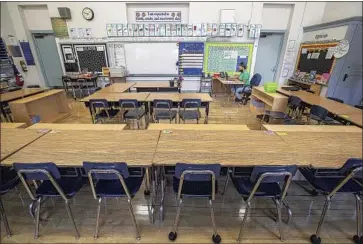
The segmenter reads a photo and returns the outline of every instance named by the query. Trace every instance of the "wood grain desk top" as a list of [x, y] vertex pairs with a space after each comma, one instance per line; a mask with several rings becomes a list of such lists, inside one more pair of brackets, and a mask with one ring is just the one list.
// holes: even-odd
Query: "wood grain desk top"
[[263, 86], [258, 86], [260, 87], [253, 87], [252, 89], [252, 93], [255, 89], [255, 92], [260, 92], [264, 94], [266, 96], [272, 97], [275, 98], [285, 98], [287, 97], [283, 95], [276, 92], [272, 93], [269, 93], [265, 91]]
[[143, 102], [146, 100], [150, 93], [148, 92], [142, 92], [138, 93], [134, 92], [136, 93], [95, 93], [82, 99], [81, 102], [89, 102], [90, 99], [105, 99], [108, 101], [113, 102], [117, 102], [121, 99], [135, 99], [139, 101], [139, 102]]
[[27, 124], [25, 123], [5, 123], [1, 122], [0, 124], [0, 128], [3, 129], [19, 128], [23, 128], [27, 127]]
[[136, 84], [132, 87], [135, 88], [149, 88], [170, 87], [170, 85], [169, 81], [145, 81], [143, 82], [136, 82]]
[[171, 100], [174, 102], [180, 102], [184, 99], [201, 99], [202, 102], [212, 102], [213, 100], [208, 93], [165, 93], [153, 92], [147, 97], [147, 99], [145, 100], [150, 102], [156, 99], [164, 99]]
[[356, 126], [344, 126], [324, 125], [278, 125], [270, 124], [272, 125], [264, 124], [266, 125], [261, 125], [265, 128], [264, 129], [276, 132], [282, 131], [283, 132], [335, 132], [345, 132], [358, 133], [362, 133], [362, 129]]
[[[99, 162], [125, 162], [129, 165], [140, 166], [151, 166], [153, 155], [155, 151], [159, 135], [159, 131], [149, 131], [145, 130], [141, 131], [97, 131], [93, 130], [87, 131], [64, 130], [56, 132], [52, 131], [33, 143], [16, 153], [6, 159], [3, 164], [11, 164], [15, 162], [27, 162], [31, 163], [42, 162], [53, 162], [59, 166], [82, 166], [84, 161]], [[33, 130], [24, 130], [30, 133], [37, 133]]]
[[363, 126], [362, 119], [363, 115], [361, 110], [360, 113], [344, 114], [338, 114], [338, 116], [346, 120], [356, 124], [360, 126]]
[[50, 96], [56, 95], [60, 93], [64, 93], [65, 91], [61, 89], [55, 89], [40, 93], [24, 98], [13, 101], [10, 103], [17, 104], [23, 104], [31, 102]]
[[[36, 140], [44, 135], [50, 131], [43, 132], [39, 132], [30, 130], [20, 129], [9, 129], [1, 128], [1, 161], [2, 161], [14, 153]], [[3, 162], [0, 163], [3, 164]]]
[[339, 168], [350, 158], [362, 158], [362, 133], [348, 133], [340, 132], [342, 133], [330, 132], [323, 133], [309, 132], [276, 132], [286, 143], [285, 154], [289, 154], [293, 160], [299, 164], [305, 165], [310, 164], [316, 167], [332, 167]]
[[128, 83], [115, 83], [96, 92], [99, 93], [121, 93], [126, 91], [130, 88], [134, 86], [137, 83], [130, 82], [126, 82]]
[[225, 166], [249, 166], [265, 164], [266, 165], [282, 165], [295, 163], [289, 154], [285, 153], [287, 145], [279, 136], [273, 133], [268, 134], [263, 131], [197, 131], [175, 130], [171, 133], [167, 133], [161, 132], [159, 141], [153, 161], [155, 165], [172, 165], [179, 162], [200, 164], [205, 163], [219, 163]]
[[25, 97], [45, 91], [45, 89], [39, 88], [23, 88], [23, 89], [11, 92], [7, 92], [0, 95], [0, 101], [3, 102]]
[[231, 131], [244, 131], [249, 130], [248, 126], [246, 125], [242, 125], [222, 124], [163, 124], [157, 123], [155, 124], [149, 124], [148, 130], [172, 130], [170, 131], [177, 130], [211, 130], [226, 131], [224, 130]]
[[87, 131], [96, 130], [123, 130], [126, 125], [124, 124], [69, 124], [49, 123], [37, 123], [27, 128], [27, 129], [38, 130], [46, 129], [55, 130], [89, 130]]
[[236, 78], [233, 78], [231, 77], [227, 80], [224, 78], [217, 77], [219, 78], [214, 78], [216, 79], [220, 82], [225, 85], [242, 85], [245, 83], [240, 81]]

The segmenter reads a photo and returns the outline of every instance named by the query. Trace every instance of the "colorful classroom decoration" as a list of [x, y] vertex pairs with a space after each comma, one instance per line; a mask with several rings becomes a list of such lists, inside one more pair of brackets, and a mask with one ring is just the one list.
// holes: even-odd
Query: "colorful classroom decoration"
[[203, 65], [204, 47], [204, 43], [202, 42], [180, 42], [179, 45], [179, 74], [182, 75], [201, 75], [202, 73]]
[[253, 44], [235, 43], [210, 43], [206, 43], [205, 46], [204, 64], [203, 71], [207, 73], [226, 72], [232, 74], [238, 71], [239, 63], [244, 62], [247, 66], [247, 70], [250, 71], [251, 59], [252, 61]]

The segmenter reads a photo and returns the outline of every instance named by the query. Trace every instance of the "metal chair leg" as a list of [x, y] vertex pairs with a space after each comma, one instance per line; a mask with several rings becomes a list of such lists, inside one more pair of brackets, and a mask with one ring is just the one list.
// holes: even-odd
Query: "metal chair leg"
[[177, 209], [177, 212], [173, 227], [172, 232], [177, 233], [179, 220], [180, 216], [181, 207], [182, 203], [182, 199], [180, 199], [179, 202]]
[[70, 208], [69, 203], [68, 201], [65, 201], [65, 204], [68, 215], [70, 219], [71, 220], [75, 230], [76, 234], [76, 235], [77, 240], [80, 236], [80, 234], [79, 233], [74, 219]]
[[283, 241], [284, 241], [283, 229], [282, 216], [282, 208], [281, 210], [282, 205], [281, 200], [280, 202], [277, 198], [276, 200], [277, 209], [278, 215], [279, 228], [280, 236], [280, 240]]
[[128, 199], [128, 202], [129, 210], [131, 214], [132, 218], [136, 233], [136, 239], [139, 240], [141, 239], [138, 227], [136, 221], [133, 211], [132, 205], [131, 203], [131, 199]]
[[20, 192], [18, 188], [16, 187], [14, 188], [21, 201], [23, 206], [25, 206], [25, 204], [22, 197]]
[[102, 198], [99, 198], [98, 201], [97, 213], [96, 220], [96, 227], [94, 237], [94, 239], [97, 239], [98, 238], [99, 222], [100, 215], [102, 202]]
[[39, 234], [39, 227], [40, 215], [41, 201], [41, 197], [39, 197], [36, 202], [37, 204], [36, 203], [35, 218], [35, 228], [34, 239], [37, 239]]
[[331, 201], [330, 197], [327, 197], [324, 206], [320, 220], [316, 231], [316, 238], [319, 238], [320, 233], [322, 225], [323, 225], [326, 213], [328, 210], [330, 206], [331, 202]]
[[246, 206], [244, 217], [241, 225], [239, 234], [237, 240], [237, 242], [240, 242], [241, 240], [243, 230], [245, 226], [245, 224], [247, 220], [248, 215], [250, 207], [250, 204], [252, 203], [248, 202], [247, 203], [247, 208]]
[[357, 227], [357, 236], [361, 238], [362, 238], [362, 211], [361, 206], [362, 204], [360, 196], [357, 194], [355, 194], [356, 200], [356, 207], [357, 211], [356, 215]]
[[0, 215], [2, 218], [4, 222], [5, 227], [7, 235], [7, 237], [10, 237], [12, 235], [8, 222], [5, 211], [3, 204], [1, 200], [1, 197], [0, 199]]
[[211, 198], [210, 200], [209, 198], [209, 203], [211, 214], [211, 218], [213, 226], [214, 232], [213, 236], [212, 237], [213, 242], [215, 243], [219, 243], [221, 242], [221, 238], [220, 235], [218, 235], [215, 219], [213, 207]]
[[288, 220], [286, 224], [289, 226], [290, 223], [292, 218], [292, 212], [290, 208], [286, 202], [284, 201], [282, 201], [283, 204], [287, 210], [288, 214]]
[[223, 188], [223, 192], [220, 192], [220, 194], [224, 195], [225, 192], [228, 185], [230, 176], [229, 171], [229, 167], [227, 170], [227, 177]]

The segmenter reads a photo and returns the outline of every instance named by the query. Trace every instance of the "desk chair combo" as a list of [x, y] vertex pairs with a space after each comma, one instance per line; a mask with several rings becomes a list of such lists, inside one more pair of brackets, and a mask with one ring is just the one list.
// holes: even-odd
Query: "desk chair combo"
[[123, 119], [125, 123], [126, 121], [126, 119], [136, 119], [137, 121], [137, 126], [139, 130], [140, 128], [140, 119], [146, 114], [144, 108], [143, 110], [136, 99], [120, 99], [119, 101], [119, 105], [121, 109], [123, 115]]
[[201, 99], [183, 99], [179, 110], [179, 116], [181, 120], [183, 120], [184, 125], [185, 123], [185, 121], [188, 120], [196, 120], [197, 122], [197, 124], [199, 124], [199, 120], [201, 117], [200, 109], [201, 107]]
[[310, 239], [313, 244], [321, 244], [320, 232], [324, 222], [325, 216], [335, 195], [341, 193], [353, 193], [356, 199], [357, 233], [353, 238], [353, 241], [357, 244], [363, 244], [362, 227], [362, 208], [361, 210], [362, 203], [361, 199], [363, 192], [362, 171], [363, 167], [363, 163], [362, 159], [350, 159], [339, 169], [327, 169], [321, 170], [308, 167], [300, 168], [300, 171], [307, 180], [313, 187], [316, 192], [312, 195], [316, 195], [320, 193], [324, 195], [326, 199], [322, 214], [315, 234], [310, 236]]
[[154, 112], [153, 113], [153, 117], [154, 121], [158, 122], [159, 124], [159, 120], [169, 120], [171, 124], [172, 120], [175, 120], [175, 123], [177, 123], [176, 114], [177, 116], [177, 111], [172, 109], [173, 108], [173, 104], [171, 100], [162, 100], [157, 99], [153, 100], [153, 108]]
[[115, 109], [111, 107], [106, 99], [90, 99], [89, 102], [90, 110], [93, 112], [91, 113], [93, 122], [94, 123], [100, 122], [103, 123], [112, 119], [118, 114], [119, 110]]
[[[259, 86], [259, 85], [261, 81], [262, 77], [259, 73], [255, 73], [257, 74], [254, 74], [252, 78], [251, 77], [250, 85], [245, 85], [242, 91], [241, 90], [242, 97], [241, 101], [243, 105], [246, 105], [248, 101], [250, 98], [252, 92], [252, 88], [255, 86]], [[246, 90], [244, 90], [248, 87], [250, 89]]]

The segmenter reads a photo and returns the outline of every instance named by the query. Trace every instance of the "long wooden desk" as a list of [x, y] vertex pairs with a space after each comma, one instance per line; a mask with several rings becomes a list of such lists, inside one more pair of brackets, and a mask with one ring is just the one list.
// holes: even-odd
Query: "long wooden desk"
[[231, 86], [240, 86], [244, 84], [244, 83], [235, 78], [230, 77], [227, 81], [225, 78], [221, 78], [219, 77], [217, 78], [212, 78], [212, 94], [223, 93], [229, 93], [230, 91]]
[[285, 125], [266, 124], [262, 125], [262, 127], [267, 130], [275, 132], [327, 132], [347, 132], [358, 133], [362, 133], [362, 129], [356, 126], [345, 126], [325, 125]]
[[[103, 162], [125, 162], [129, 165], [134, 166], [150, 166], [157, 144], [159, 135], [159, 131], [128, 131], [124, 130], [120, 131], [101, 131], [91, 130], [87, 131], [65, 130], [60, 131], [52, 131], [45, 135], [40, 139], [35, 141], [26, 147], [4, 160], [3, 165], [11, 165], [15, 162], [26, 162], [30, 163], [43, 162], [53, 162], [59, 166], [82, 166], [84, 161]], [[23, 130], [29, 133], [38, 133], [34, 130]]]
[[114, 130], [118, 131], [123, 130], [126, 125], [124, 124], [68, 124], [48, 123], [37, 123], [27, 128], [27, 129], [36, 130], [50, 129], [51, 130], [85, 130], [89, 131], [96, 130], [102, 130], [100, 131], [107, 130]]
[[46, 89], [38, 88], [23, 88], [23, 89], [11, 92], [8, 92], [1, 94], [0, 99], [1, 102], [7, 102], [12, 101], [17, 99], [22, 98], [36, 94], [43, 92]]
[[200, 131], [198, 130], [219, 131], [243, 131], [250, 130], [247, 125], [242, 125], [222, 124], [163, 124], [157, 123], [155, 124], [150, 124], [148, 128], [148, 130], [172, 130], [170, 131], [177, 130], [195, 130]]
[[287, 91], [280, 88], [276, 91], [287, 96], [296, 96], [300, 98], [303, 102], [309, 105], [318, 105], [323, 107], [329, 111], [329, 112], [357, 125], [362, 126], [362, 110], [349, 105], [337, 102], [336, 101], [312, 94], [305, 91]]
[[137, 83], [130, 82], [126, 82], [128, 83], [115, 83], [96, 92], [99, 93], [120, 93], [124, 92], [129, 91], [129, 89], [135, 85]]
[[150, 94], [149, 92], [141, 93], [101, 93], [97, 92], [93, 94], [82, 99], [81, 102], [89, 102], [89, 100], [94, 99], [105, 99], [110, 102], [117, 102], [121, 99], [135, 99], [140, 102], [144, 102], [149, 95]]
[[0, 124], [0, 128], [3, 129], [19, 128], [23, 128], [27, 127], [26, 123], [5, 123], [1, 122]]
[[170, 87], [170, 85], [169, 81], [146, 81], [144, 82], [136, 82], [136, 84], [132, 87], [135, 88], [160, 88]]
[[22, 129], [9, 129], [1, 128], [1, 157], [0, 161], [3, 166], [3, 160], [7, 158], [19, 150], [36, 140], [45, 135], [48, 131], [44, 132], [40, 132]]
[[31, 125], [31, 118], [34, 116], [40, 116], [40, 120], [43, 122], [56, 122], [63, 119], [68, 116], [70, 111], [67, 100], [66, 95], [64, 90], [55, 89], [45, 92], [21, 99], [19, 99], [9, 103], [10, 108], [15, 122], [23, 122], [27, 124], [27, 125]]

